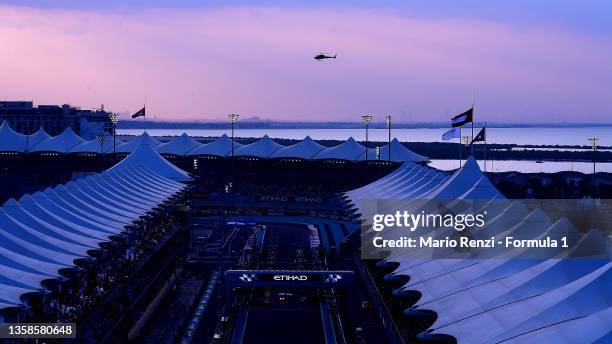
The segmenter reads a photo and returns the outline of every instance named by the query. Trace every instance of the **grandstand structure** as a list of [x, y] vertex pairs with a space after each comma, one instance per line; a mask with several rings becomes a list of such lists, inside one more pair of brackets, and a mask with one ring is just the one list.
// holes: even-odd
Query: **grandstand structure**
[[[364, 184], [362, 179], [367, 178], [371, 181], [388, 173], [403, 161], [413, 161], [423, 164], [427, 163], [427, 158], [414, 153], [396, 140], [392, 142], [392, 159], [379, 154], [379, 160], [375, 160], [374, 148], [368, 155], [371, 160], [365, 161], [365, 147], [351, 139], [335, 147], [326, 147], [307, 137], [293, 145], [283, 146], [268, 137], [244, 145], [224, 135], [209, 142], [203, 143], [185, 134], [163, 142], [145, 133], [126, 142], [109, 136], [85, 141], [69, 129], [54, 137], [49, 136], [41, 129], [33, 135], [23, 135], [16, 132], [5, 122], [0, 127], [0, 166], [6, 186], [0, 192], [0, 202], [71, 180], [77, 175], [104, 171], [116, 164], [144, 143], [148, 145], [179, 168], [200, 177], [197, 183], [205, 193], [213, 195], [209, 200], [222, 204], [221, 198], [230, 184], [251, 189], [260, 188], [257, 198], [280, 199], [331, 199], [334, 193]], [[294, 187], [316, 184], [319, 191], [305, 190], [296, 194]], [[232, 159], [232, 144], [234, 155]]]
[[[364, 161], [366, 154], [366, 148], [351, 137], [346, 141], [334, 147], [326, 147], [307, 137], [297, 143], [290, 146], [280, 145], [266, 135], [260, 139], [250, 144], [241, 144], [234, 141], [234, 156], [268, 159], [277, 158], [286, 158], [312, 160], [331, 160]], [[85, 153], [95, 154], [113, 152], [113, 137], [107, 137], [102, 144], [97, 138], [89, 141], [84, 140], [68, 128], [58, 135], [51, 137], [42, 128], [33, 135], [24, 135], [16, 132], [4, 121], [0, 127], [0, 152], [9, 153], [31, 153], [42, 152], [60, 154]], [[206, 156], [227, 157], [232, 153], [232, 140], [225, 134], [213, 141], [203, 144], [185, 133], [163, 143], [150, 136], [146, 132], [127, 142], [119, 140], [115, 142], [115, 152], [120, 153], [131, 153], [143, 143], [147, 143], [160, 153], [168, 155], [188, 157]], [[391, 157], [388, 156], [388, 144], [379, 148], [378, 159], [396, 162], [427, 162], [428, 158], [411, 151], [395, 139], [391, 143]], [[378, 156], [373, 148], [369, 148], [368, 157], [374, 157]]]
[[[612, 307], [609, 228], [580, 228], [568, 220], [504, 196], [489, 180], [472, 157], [451, 174], [427, 166], [427, 158], [409, 150], [395, 139], [388, 145], [369, 150], [367, 156], [376, 158], [365, 162], [366, 147], [351, 138], [331, 148], [307, 138], [287, 147], [266, 136], [249, 144], [238, 143], [225, 135], [205, 144], [185, 134], [163, 143], [145, 133], [127, 142], [110, 138], [85, 141], [69, 129], [52, 138], [41, 129], [33, 135], [20, 135], [4, 123], [0, 127], [0, 153], [3, 170], [45, 179], [31, 192], [7, 199], [0, 209], [0, 322], [78, 322], [78, 340], [87, 343], [110, 343], [141, 339], [148, 342], [283, 343], [307, 326], [311, 330], [291, 342], [362, 343], [538, 343], [542, 342], [603, 343], [611, 341]], [[562, 233], [578, 242], [569, 249], [549, 249], [547, 258], [535, 257], [525, 248], [493, 255], [477, 250], [449, 258], [450, 251], [436, 250], [437, 259], [407, 250], [382, 250], [380, 259], [364, 260], [363, 244], [375, 235], [368, 216], [375, 200], [390, 200], [392, 211], [411, 203], [423, 209], [447, 201], [450, 207], [463, 205], [462, 201], [488, 208], [490, 220], [478, 233], [484, 237], [532, 232], [533, 227], [542, 229], [538, 235]], [[451, 231], [440, 230], [435, 237], [451, 236]]]
[[[495, 203], [495, 210], [489, 207], [491, 219], [479, 234], [485, 237], [522, 234], [545, 235], [562, 233], [577, 240], [577, 244], [569, 249], [549, 249], [550, 258], [533, 257], [528, 248], [521, 249], [491, 257], [484, 254], [466, 255], [464, 259], [425, 258], [408, 249], [386, 252], [387, 257], [373, 265], [372, 269], [379, 272], [379, 283], [387, 292], [389, 304], [402, 305], [397, 311], [398, 316], [411, 324], [412, 337], [423, 343], [603, 343], [612, 341], [612, 295], [609, 291], [612, 279], [609, 245], [611, 240], [605, 233], [609, 228], [575, 228], [566, 218], [552, 219], [540, 208], [530, 209], [519, 200], [508, 200], [492, 185], [481, 171], [473, 158], [469, 158], [461, 169], [448, 176], [429, 168], [407, 163], [385, 177], [343, 195], [348, 207], [359, 217], [368, 212], [369, 201], [377, 199], [390, 199], [419, 202], [419, 207], [445, 200], [463, 200], [478, 201], [483, 205]], [[363, 240], [368, 240], [372, 235], [367, 218], [362, 218], [363, 225], [362, 234]], [[442, 231], [441, 238], [451, 233]]]
[[[84, 300], [90, 302], [104, 292], [104, 286], [115, 287], [117, 282], [113, 274], [120, 271], [111, 271], [119, 264], [125, 271], [142, 261], [153, 242], [171, 237], [175, 231], [177, 209], [184, 202], [192, 177], [163, 158], [148, 145], [142, 144], [125, 159], [108, 170], [14, 199], [8, 200], [0, 209], [0, 314], [5, 322], [15, 322], [19, 319], [68, 321], [75, 320], [85, 312]], [[47, 144], [64, 145], [72, 139], [68, 130], [59, 138]], [[82, 282], [89, 282], [90, 291]], [[75, 136], [73, 142], [79, 141]]]

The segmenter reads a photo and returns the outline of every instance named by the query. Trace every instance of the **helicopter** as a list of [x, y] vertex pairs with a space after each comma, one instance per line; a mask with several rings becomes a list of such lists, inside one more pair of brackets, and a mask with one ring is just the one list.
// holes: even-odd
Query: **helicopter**
[[333, 56], [321, 53], [320, 53], [315, 56], [314, 57], [315, 60], [319, 60], [330, 59], [336, 59], [337, 54], [333, 55]]

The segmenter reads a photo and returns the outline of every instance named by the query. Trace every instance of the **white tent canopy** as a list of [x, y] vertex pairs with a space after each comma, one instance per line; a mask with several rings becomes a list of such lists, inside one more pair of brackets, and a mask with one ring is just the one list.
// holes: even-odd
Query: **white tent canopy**
[[[425, 162], [429, 160], [427, 157], [418, 154], [412, 151], [405, 146], [395, 138], [391, 142], [391, 161], [398, 162]], [[389, 156], [389, 144], [380, 147], [380, 160], [388, 160]]]
[[166, 160], [147, 143], [141, 143], [130, 155], [114, 166], [109, 169], [110, 172], [124, 170], [136, 167], [148, 169], [160, 176], [177, 181], [186, 181], [191, 180], [187, 172], [185, 172]]
[[308, 136], [304, 138], [304, 139], [297, 143], [289, 146], [282, 147], [273, 153], [270, 157], [273, 158], [292, 158], [307, 159], [311, 159], [318, 153], [327, 147], [321, 145], [313, 140]]
[[[231, 154], [232, 146], [232, 139], [225, 134], [222, 135], [222, 136], [212, 142], [203, 145], [192, 150], [187, 153], [187, 155], [208, 155], [224, 157]], [[243, 145], [235, 141], [233, 142], [234, 152]]]
[[113, 145], [117, 147], [125, 142], [115, 138], [115, 142], [113, 142], [113, 137], [110, 135], [105, 135], [104, 143], [102, 147], [101, 147], [100, 143], [96, 137], [92, 140], [79, 144], [71, 149], [70, 149], [69, 153], [99, 153], [103, 148], [103, 153], [113, 153]]
[[[557, 341], [569, 338], [580, 338], [579, 342], [594, 343], [606, 337], [611, 325], [600, 322], [612, 304], [612, 297], [608, 290], [612, 277], [610, 261], [598, 258], [609, 249], [605, 244], [606, 237], [596, 230], [592, 230], [582, 237], [567, 219], [561, 218], [554, 222], [539, 208], [531, 210], [519, 201], [507, 201], [480, 170], [472, 156], [463, 167], [447, 178], [428, 168], [406, 163], [388, 175], [368, 185], [345, 193], [346, 200], [361, 212], [367, 199], [420, 199], [435, 203], [439, 200], [479, 200], [478, 204], [486, 204], [490, 215], [486, 225], [477, 231], [481, 238], [515, 236], [536, 239], [565, 236], [577, 245], [570, 252], [563, 248], [547, 248], [550, 259], [533, 259], [533, 252], [526, 248], [501, 253], [491, 258], [487, 250], [474, 250], [463, 259], [423, 258], [423, 251], [396, 251], [377, 265], [384, 266], [394, 262], [399, 264], [389, 276], [399, 275], [408, 276], [410, 280], [398, 289], [398, 293], [414, 293], [415, 304], [403, 312], [408, 316], [418, 317], [425, 312], [437, 313], [435, 322], [430, 329], [418, 336], [425, 342], [439, 335], [450, 335], [460, 343], [496, 343], [503, 342], [538, 343], [542, 337]], [[572, 329], [585, 323], [575, 319], [593, 319], [588, 336], [572, 336]], [[594, 259], [568, 259], [572, 253], [581, 252]], [[437, 237], [442, 237], [448, 233], [438, 229]], [[601, 247], [599, 254], [595, 248], [598, 242]], [[541, 227], [541, 232], [533, 230]]]
[[56, 136], [48, 138], [33, 146], [30, 150], [30, 152], [51, 152], [66, 153], [79, 144], [86, 141], [75, 133], [71, 128], [72, 127], [67, 127], [63, 132]]
[[5, 152], [22, 152], [26, 151], [27, 147], [28, 140], [28, 136], [16, 132], [8, 125], [7, 121], [3, 121], [2, 125], [0, 125], [0, 151]]
[[160, 144], [154, 148], [156, 151], [163, 154], [186, 155], [191, 151], [198, 148], [202, 146], [202, 144], [185, 133], [179, 136], [174, 138], [170, 141], [165, 143]]
[[277, 143], [270, 138], [266, 135], [257, 141], [250, 144], [244, 145], [234, 150], [234, 156], [249, 156], [263, 158], [267, 158], [283, 146]]
[[26, 151], [28, 151], [33, 147], [39, 143], [48, 139], [52, 137], [45, 131], [43, 127], [40, 127], [38, 131], [34, 134], [28, 135], [28, 142]]
[[483, 174], [478, 165], [475, 158], [472, 156], [465, 161], [464, 165], [435, 190], [425, 197], [429, 199], [448, 199], [448, 200], [461, 198], [464, 194], [470, 195], [471, 199], [480, 199], [503, 198], [503, 197]]
[[[357, 161], [365, 160], [365, 147], [357, 142], [352, 137], [334, 147], [326, 147], [318, 143], [308, 136], [293, 145], [285, 146], [279, 144], [265, 134], [261, 139], [249, 144], [244, 145], [233, 140], [234, 156], [247, 156], [263, 158], [292, 158], [309, 160], [314, 159], [323, 159]], [[85, 141], [77, 135], [69, 128], [56, 137], [51, 137], [41, 128], [37, 133], [25, 136], [14, 131], [4, 122], [0, 127], [0, 152], [41, 152], [45, 151], [61, 153], [100, 153], [101, 149], [99, 142], [95, 140]], [[163, 143], [152, 137], [146, 132], [127, 142], [116, 140], [114, 149], [110, 135], [106, 136], [103, 149], [103, 153], [130, 153], [143, 143], [147, 143], [160, 153], [182, 156], [191, 156], [206, 155], [224, 157], [230, 156], [232, 151], [232, 139], [225, 134], [213, 141], [204, 145], [186, 133]], [[392, 162], [427, 162], [428, 158], [415, 153], [408, 149], [396, 139], [391, 142]], [[388, 153], [388, 144], [380, 149], [380, 160], [384, 160]], [[368, 148], [368, 160], [376, 160], [376, 149]]]
[[351, 136], [348, 140], [336, 146], [323, 149], [318, 154], [314, 156], [314, 159], [331, 159], [346, 160], [353, 161], [362, 160], [365, 153], [365, 147], [354, 140]]
[[148, 145], [141, 145], [137, 150], [112, 169], [30, 195], [24, 195], [19, 200], [11, 199], [0, 208], [0, 309], [22, 305], [22, 297], [26, 294], [44, 292], [43, 280], [60, 278], [59, 270], [74, 267], [76, 259], [88, 258], [91, 251], [99, 249], [99, 244], [110, 240], [111, 236], [120, 235], [125, 228], [140, 222], [142, 218], [157, 212], [160, 207], [185, 189], [186, 185], [175, 181], [188, 179], [185, 173], [173, 167]]
[[143, 143], [147, 144], [150, 146], [155, 147], [161, 143], [154, 138], [150, 136], [147, 132], [145, 132], [134, 139], [130, 141], [116, 147], [116, 152], [121, 153], [130, 153], [132, 152]]

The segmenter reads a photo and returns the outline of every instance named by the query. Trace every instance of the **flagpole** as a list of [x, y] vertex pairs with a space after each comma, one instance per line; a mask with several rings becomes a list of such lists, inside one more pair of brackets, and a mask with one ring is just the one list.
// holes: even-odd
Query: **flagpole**
[[[471, 132], [472, 142], [474, 138], [474, 117], [473, 119], [474, 113], [474, 88], [472, 91], [472, 115], [471, 128]], [[471, 154], [473, 157], [474, 153], [473, 146], [472, 144], [471, 150]]]
[[484, 128], [485, 132], [484, 137], [484, 160], [485, 172], [487, 172], [487, 145], [486, 136], [487, 138], [486, 129], [486, 120], [484, 123]]
[[462, 164], [462, 141], [461, 143], [462, 138], [461, 131], [461, 127], [459, 127], [459, 164], [460, 162], [459, 168], [461, 168]]
[[143, 117], [144, 130], [145, 134], [147, 129], [146, 112], [146, 95], [144, 101], [145, 115]]

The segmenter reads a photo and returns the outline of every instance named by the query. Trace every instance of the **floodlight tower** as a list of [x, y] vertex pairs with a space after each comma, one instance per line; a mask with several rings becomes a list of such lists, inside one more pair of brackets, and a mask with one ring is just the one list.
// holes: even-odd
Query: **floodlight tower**
[[231, 192], [231, 205], [233, 208], [234, 202], [233, 182], [234, 180], [234, 144], [235, 146], [234, 137], [234, 133], [235, 125], [239, 117], [239, 115], [234, 113], [228, 115], [229, 118], [231, 123], [231, 179], [229, 183], [230, 184], [226, 186], [226, 193], [228, 190], [228, 186]]
[[115, 141], [116, 133], [116, 125], [118, 122], [121, 114], [112, 112], [110, 113], [109, 114], [109, 119], [111, 120], [112, 124], [113, 145], [113, 153], [116, 153], [116, 139]]
[[391, 159], [391, 121], [392, 117], [393, 116], [390, 115], [386, 116], [386, 125], [388, 129], [388, 160], [390, 163]]
[[97, 140], [100, 145], [100, 153], [102, 154], [104, 152], [103, 147], [105, 142], [106, 136], [107, 135], [101, 134], [97, 134], [96, 137]]
[[362, 118], [363, 122], [365, 126], [365, 159], [367, 162], [368, 158], [368, 133], [369, 125], [372, 120], [373, 116], [371, 115], [363, 115]]
[[239, 117], [239, 115], [237, 114], [229, 114], [228, 116], [230, 120], [231, 124], [231, 135], [232, 141], [231, 154], [232, 160], [234, 156], [234, 133], [235, 125]]
[[592, 148], [594, 153], [593, 158], [593, 174], [597, 173], [596, 172], [596, 168], [595, 153], [599, 146], [600, 140], [601, 139], [593, 137], [595, 138], [589, 138], [588, 140], [591, 145]]
[[103, 133], [101, 134], [97, 134], [96, 137], [97, 140], [100, 145], [100, 165], [101, 171], [103, 168], [103, 162], [104, 144], [106, 139], [106, 135]]

